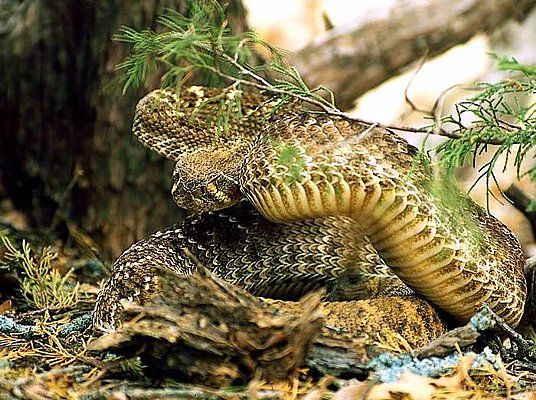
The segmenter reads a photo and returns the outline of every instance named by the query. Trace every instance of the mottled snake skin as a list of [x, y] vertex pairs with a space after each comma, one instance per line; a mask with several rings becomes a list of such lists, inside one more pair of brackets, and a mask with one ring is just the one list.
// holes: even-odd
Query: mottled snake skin
[[[133, 132], [143, 144], [162, 155], [178, 161], [174, 173], [172, 195], [177, 204], [195, 211], [220, 210], [246, 198], [258, 212], [245, 202], [229, 209], [189, 218], [180, 224], [136, 243], [115, 262], [111, 276], [99, 295], [94, 316], [95, 327], [113, 330], [119, 317], [119, 298], [130, 298], [142, 302], [153, 288], [151, 268], [158, 264], [188, 275], [195, 268], [181, 252], [186, 247], [218, 275], [261, 296], [294, 300], [311, 289], [327, 287], [328, 301], [324, 305], [329, 323], [358, 330], [369, 317], [362, 315], [367, 300], [344, 301], [389, 295], [416, 299], [411, 290], [461, 322], [467, 321], [484, 301], [513, 327], [520, 321], [526, 295], [522, 251], [513, 234], [498, 221], [460, 193], [443, 178], [416, 161], [416, 150], [393, 132], [344, 118], [306, 112], [290, 105], [269, 117], [271, 105], [263, 96], [243, 94], [243, 119], [230, 117], [228, 131], [207, 124], [207, 117], [218, 113], [218, 104], [206, 100], [235, 96], [234, 92], [193, 87], [178, 94], [170, 90], [154, 91], [141, 100], [137, 108]], [[428, 313], [420, 303], [414, 310], [392, 316], [393, 320], [414, 324], [412, 313]], [[440, 323], [425, 316], [423, 326]], [[437, 335], [440, 329], [436, 329], [428, 338]]]

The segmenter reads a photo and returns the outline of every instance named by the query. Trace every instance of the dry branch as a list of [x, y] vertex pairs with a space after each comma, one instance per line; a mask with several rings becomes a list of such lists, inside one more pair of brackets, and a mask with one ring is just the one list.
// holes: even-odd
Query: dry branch
[[203, 269], [188, 278], [160, 268], [157, 272], [159, 287], [156, 296], [145, 307], [125, 303], [125, 323], [121, 331], [103, 336], [91, 344], [91, 349], [102, 350], [110, 348], [139, 348], [139, 354], [145, 362], [165, 374], [185, 377], [190, 381], [212, 385], [219, 387], [238, 381], [250, 381], [258, 372], [266, 380], [280, 380], [288, 377], [302, 365], [312, 340], [320, 334], [322, 325], [322, 316], [318, 310], [321, 295], [317, 293], [304, 299], [304, 313], [300, 316], [290, 316], [280, 315], [246, 292], [237, 289]]
[[404, 7], [395, 8], [386, 16], [371, 18], [362, 23], [345, 25], [330, 31], [300, 51], [290, 60], [298, 69], [310, 86], [322, 85], [329, 88], [335, 93], [338, 107], [342, 109], [350, 109], [355, 99], [393, 76], [402, 72], [424, 55], [432, 57], [440, 54], [457, 45], [467, 41], [477, 34], [490, 32], [512, 19], [523, 21], [536, 4], [536, 0], [465, 0], [451, 1], [432, 0], [425, 2], [414, 2], [404, 3]]
[[532, 228], [533, 233], [536, 235], [536, 211], [528, 211], [529, 205], [533, 199], [524, 191], [516, 185], [512, 184], [505, 192], [506, 197], [511, 200], [513, 204], [519, 211], [523, 213], [530, 223]]

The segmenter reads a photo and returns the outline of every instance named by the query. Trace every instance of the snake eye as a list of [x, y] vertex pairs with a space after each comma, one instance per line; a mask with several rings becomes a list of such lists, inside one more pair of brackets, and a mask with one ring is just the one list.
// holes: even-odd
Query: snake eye
[[206, 187], [208, 193], [213, 194], [215, 194], [219, 191], [214, 183], [208, 183]]

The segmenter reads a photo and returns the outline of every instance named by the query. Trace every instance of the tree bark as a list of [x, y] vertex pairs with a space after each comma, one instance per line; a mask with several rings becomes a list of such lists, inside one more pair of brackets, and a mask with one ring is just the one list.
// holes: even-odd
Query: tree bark
[[[7, 197], [28, 216], [31, 227], [62, 233], [65, 238], [69, 227], [81, 228], [98, 243], [102, 243], [105, 258], [115, 257], [131, 243], [179, 218], [180, 214], [169, 193], [172, 163], [150, 154], [129, 134], [136, 102], [143, 94], [159, 85], [158, 76], [153, 76], [144, 88], [121, 95], [121, 85], [114, 84], [115, 66], [128, 54], [129, 46], [110, 39], [122, 24], [138, 29], [156, 28], [156, 18], [170, 7], [185, 13], [186, 2], [179, 0], [143, 0], [131, 1], [113, 0], [101, 2], [36, 0], [23, 2], [8, 0], [0, 4], [0, 122], [0, 194]], [[244, 27], [245, 13], [240, 1], [231, 1], [228, 10], [234, 25]]]
[[512, 19], [523, 21], [536, 4], [536, 0], [463, 0], [451, 1], [432, 0], [425, 2], [404, 3], [404, 7], [393, 10], [387, 15], [379, 16], [331, 30], [295, 54], [290, 62], [295, 65], [311, 87], [322, 85], [334, 91], [337, 106], [342, 109], [350, 109], [357, 98], [366, 92], [392, 77], [403, 72], [423, 56], [433, 57], [469, 40], [477, 34], [490, 32]]
[[[129, 46], [109, 40], [122, 24], [138, 29], [155, 28], [156, 18], [167, 6], [184, 12], [186, 2], [179, 0], [140, 0], [129, 2], [118, 0], [102, 2], [34, 0], [26, 1], [7, 0], [0, 3], [0, 126], [0, 195], [10, 198], [29, 218], [32, 227], [76, 234], [79, 227], [104, 247], [102, 254], [107, 258], [115, 257], [131, 243], [179, 218], [180, 212], [171, 199], [169, 189], [172, 164], [151, 154], [136, 142], [129, 133], [135, 104], [142, 94], [158, 86], [158, 76], [153, 77], [144, 88], [121, 97], [119, 85], [113, 85], [114, 68], [127, 54]], [[478, 32], [491, 30], [513, 16], [522, 19], [535, 4], [536, 0], [498, 0], [486, 2], [466, 0], [457, 2], [434, 2], [425, 7], [402, 10], [397, 17], [373, 21], [352, 30], [338, 29], [297, 54], [293, 60], [310, 83], [326, 85], [335, 91], [341, 107], [348, 108], [355, 97], [405, 68], [428, 49], [434, 55], [468, 39]], [[245, 28], [245, 12], [240, 1], [234, 0], [229, 7], [230, 26], [240, 31]]]

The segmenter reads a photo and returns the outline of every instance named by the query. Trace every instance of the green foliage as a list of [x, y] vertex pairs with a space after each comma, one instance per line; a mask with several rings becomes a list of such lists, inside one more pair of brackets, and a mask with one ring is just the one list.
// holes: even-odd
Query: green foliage
[[[437, 147], [436, 151], [440, 157], [440, 164], [449, 172], [470, 162], [474, 164], [477, 156], [488, 150], [494, 151], [492, 157], [481, 169], [477, 181], [484, 178], [488, 186], [495, 181], [494, 170], [504, 155], [503, 171], [512, 159], [518, 178], [528, 174], [536, 183], [536, 166], [531, 166], [528, 171], [521, 171], [522, 162], [536, 145], [536, 105], [534, 96], [536, 95], [536, 68], [518, 63], [514, 58], [509, 59], [494, 56], [498, 62], [498, 69], [515, 74], [511, 78], [495, 83], [481, 83], [478, 87], [482, 90], [476, 95], [457, 104], [455, 113], [442, 119], [441, 128], [448, 131], [448, 136], [452, 138]], [[438, 127], [434, 125], [433, 132]]]
[[58, 255], [50, 251], [50, 248], [46, 247], [42, 250], [40, 254], [34, 254], [26, 241], [22, 242], [21, 249], [17, 249], [13, 244], [6, 236], [2, 236], [1, 241], [6, 249], [4, 256], [8, 263], [19, 271], [23, 277], [21, 284], [21, 289], [25, 300], [31, 308], [42, 310], [56, 310], [71, 307], [78, 303], [80, 295], [80, 289], [79, 282], [72, 286], [72, 270], [69, 270], [66, 274], [62, 276], [57, 268], [55, 268], [52, 262]]
[[166, 71], [162, 78], [162, 86], [180, 89], [181, 85], [194, 74], [207, 86], [230, 86], [222, 95], [206, 100], [199, 108], [216, 102], [218, 112], [214, 115], [209, 114], [210, 119], [207, 124], [226, 131], [232, 118], [241, 115], [241, 87], [244, 74], [239, 67], [248, 70], [248, 62], [255, 46], [261, 46], [267, 49], [274, 59], [280, 59], [281, 55], [277, 49], [264, 42], [251, 32], [233, 35], [228, 27], [224, 8], [215, 1], [206, 0], [188, 2], [188, 17], [172, 10], [167, 10], [166, 14], [157, 20], [162, 29], [157, 32], [147, 29], [139, 32], [129, 27], [122, 27], [114, 40], [132, 43], [133, 47], [130, 55], [117, 66], [123, 80], [123, 93], [132, 87], [136, 88], [144, 84], [149, 75], [160, 66]]
[[[162, 86], [179, 89], [194, 73], [202, 72], [203, 84], [210, 86], [228, 86], [222, 97], [207, 100], [201, 107], [209, 103], [219, 102], [217, 114], [211, 116], [210, 124], [227, 131], [231, 119], [240, 118], [241, 106], [241, 91], [247, 86], [268, 95], [275, 96], [277, 101], [270, 103], [271, 115], [291, 101], [304, 102], [332, 115], [349, 117], [335, 107], [333, 93], [321, 86], [309, 88], [295, 67], [288, 65], [285, 60], [285, 53], [264, 41], [252, 32], [232, 35], [225, 17], [225, 9], [214, 0], [194, 0], [189, 2], [188, 17], [171, 10], [157, 20], [162, 28], [157, 31], [148, 30], [138, 31], [124, 26], [114, 39], [133, 44], [132, 53], [117, 67], [122, 73], [124, 91], [142, 85], [150, 74], [160, 65], [166, 70], [162, 80]], [[453, 138], [438, 146], [439, 164], [448, 176], [458, 167], [474, 162], [478, 155], [490, 149], [494, 152], [489, 162], [482, 167], [477, 181], [484, 178], [489, 186], [495, 179], [493, 169], [504, 154], [506, 158], [503, 168], [512, 159], [519, 178], [527, 173], [536, 182], [536, 174], [534, 165], [529, 171], [521, 171], [521, 162], [536, 145], [534, 96], [536, 87], [536, 67], [520, 64], [516, 59], [494, 56], [497, 61], [498, 69], [512, 73], [512, 78], [494, 84], [484, 83], [479, 85], [480, 92], [471, 98], [457, 104], [455, 114], [440, 119], [432, 126], [422, 130], [410, 129], [406, 130], [438, 134]], [[252, 65], [252, 56], [260, 46], [270, 54], [270, 60]], [[290, 181], [300, 173], [300, 163], [289, 170]], [[287, 165], [293, 159], [290, 154], [282, 154], [281, 165]], [[535, 201], [528, 208], [536, 209]]]
[[188, 18], [173, 10], [167, 10], [166, 14], [157, 20], [163, 29], [157, 32], [147, 29], [139, 32], [129, 27], [122, 27], [114, 39], [133, 44], [132, 52], [123, 62], [118, 65], [118, 69], [123, 72], [124, 82], [123, 91], [144, 84], [149, 74], [155, 71], [158, 65], [164, 66], [167, 71], [164, 76], [162, 86], [167, 87], [179, 87], [183, 81], [194, 72], [201, 70], [207, 86], [222, 86], [226, 74], [234, 78], [240, 77], [228, 58], [244, 66], [251, 54], [254, 45], [262, 45], [275, 57], [279, 57], [279, 52], [273, 47], [259, 39], [253, 32], [232, 35], [225, 19], [225, 10], [215, 1], [189, 1], [188, 6]]
[[[311, 89], [303, 79], [295, 66], [288, 66], [285, 64], [275, 62], [270, 64], [273, 72], [285, 78], [283, 79], [275, 79], [275, 83], [273, 86], [273, 93], [282, 96], [286, 99], [285, 103], [296, 98], [309, 102], [317, 106], [323, 106], [324, 110], [329, 112], [336, 113], [341, 112], [336, 108], [334, 95], [332, 91], [321, 85]], [[328, 95], [329, 100], [326, 100], [323, 95]]]
[[126, 372], [138, 377], [143, 377], [143, 371], [146, 367], [143, 363], [139, 357], [127, 358], [117, 355], [113, 353], [106, 353], [104, 361], [108, 369], [118, 371]]
[[479, 213], [479, 208], [464, 194], [460, 190], [453, 175], [439, 169], [431, 180], [423, 183], [427, 193], [434, 199], [433, 203], [440, 205], [439, 209], [444, 210], [443, 219], [442, 223], [449, 227], [455, 236], [462, 237], [471, 241], [476, 247], [480, 247], [483, 239], [481, 227], [477, 224], [478, 218], [473, 218]]
[[536, 66], [520, 64], [515, 58], [508, 58], [499, 56], [495, 54], [490, 55], [497, 61], [497, 68], [502, 71], [506, 71], [513, 72], [515, 71], [520, 72], [527, 77], [532, 78], [536, 75]]
[[[322, 86], [310, 89], [305, 83], [296, 69], [285, 62], [286, 53], [261, 39], [253, 31], [234, 35], [229, 29], [225, 15], [225, 9], [215, 1], [211, 0], [189, 1], [188, 17], [171, 10], [157, 20], [162, 29], [157, 32], [148, 29], [140, 31], [127, 27], [122, 27], [114, 39], [133, 44], [131, 54], [116, 67], [122, 74], [123, 92], [132, 87], [139, 87], [158, 66], [163, 66], [166, 71], [162, 79], [162, 86], [179, 88], [193, 73], [202, 72], [203, 84], [209, 86], [222, 86], [229, 85], [235, 90], [242, 90], [244, 86], [249, 86], [269, 95], [277, 95], [279, 103], [274, 106], [275, 110], [287, 103], [296, 99], [308, 102], [333, 113], [342, 113], [334, 107], [333, 94]], [[269, 61], [251, 64], [254, 53], [259, 60], [258, 48], [263, 48], [269, 55]], [[280, 76], [272, 82], [262, 74], [275, 75]], [[329, 101], [320, 96], [320, 92], [327, 92]]]
[[296, 182], [301, 180], [301, 174], [305, 167], [306, 160], [301, 153], [299, 148], [293, 146], [277, 145], [276, 147], [279, 153], [278, 165], [283, 166], [287, 168], [287, 172], [285, 181], [289, 184]]
[[237, 89], [233, 85], [227, 88], [217, 95], [206, 99], [200, 104], [198, 108], [192, 111], [192, 119], [195, 119], [201, 110], [206, 106], [213, 103], [216, 105], [214, 113], [208, 113], [205, 123], [206, 122], [208, 126], [213, 126], [217, 128], [216, 133], [223, 131], [227, 132], [228, 131], [231, 120], [241, 119], [243, 115], [242, 104], [242, 91]]

